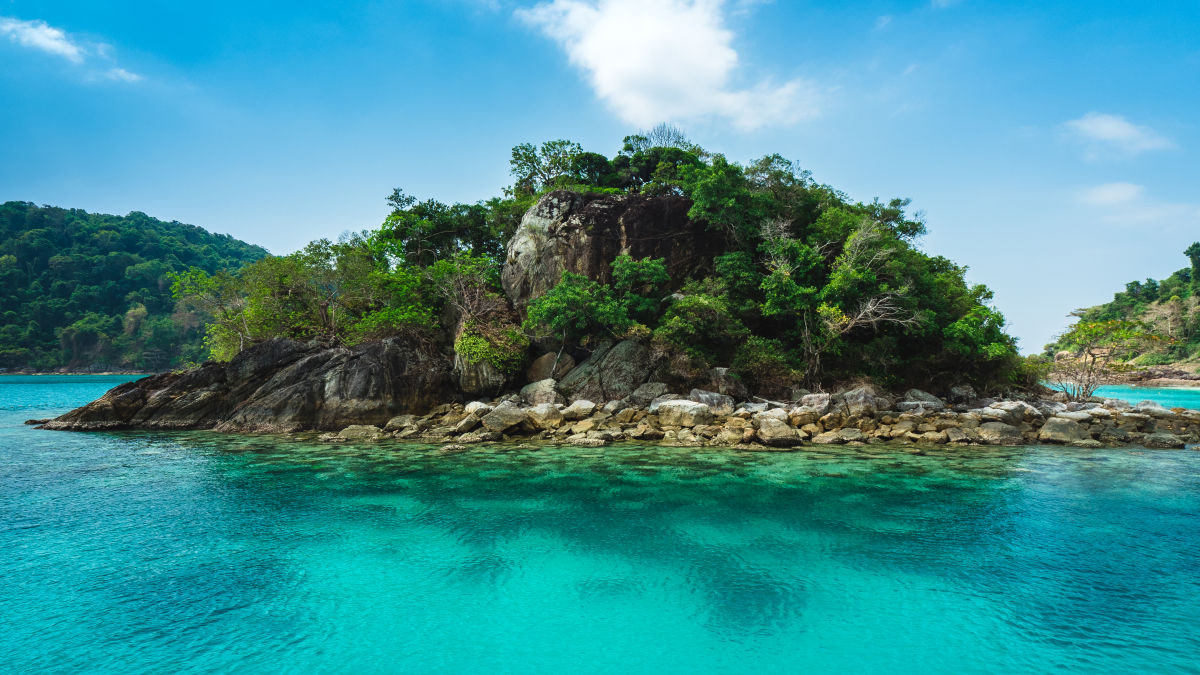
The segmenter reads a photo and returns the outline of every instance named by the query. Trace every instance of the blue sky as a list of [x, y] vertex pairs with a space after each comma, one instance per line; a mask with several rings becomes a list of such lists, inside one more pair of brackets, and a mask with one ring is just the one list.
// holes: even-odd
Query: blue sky
[[664, 120], [678, 123], [697, 143], [741, 161], [778, 151], [857, 199], [911, 197], [930, 225], [922, 247], [970, 266], [970, 280], [989, 284], [1025, 351], [1036, 351], [1066, 324], [1069, 310], [1102, 302], [1134, 278], [1161, 277], [1185, 265], [1182, 249], [1200, 237], [1200, 2], [987, 3], [979, 0], [857, 3], [744, 0], [463, 0], [347, 3], [0, 2], [0, 200], [21, 200], [114, 213], [137, 210], [206, 227], [287, 253], [311, 239], [376, 226], [387, 212], [384, 198], [393, 187], [450, 202], [493, 197], [507, 182], [508, 151], [516, 143], [566, 137], [611, 155], [623, 136]]

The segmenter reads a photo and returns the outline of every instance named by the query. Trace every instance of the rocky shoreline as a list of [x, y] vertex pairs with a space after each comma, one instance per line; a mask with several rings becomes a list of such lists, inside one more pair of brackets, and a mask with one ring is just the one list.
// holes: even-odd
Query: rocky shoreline
[[958, 388], [960, 402], [950, 403], [916, 389], [894, 398], [864, 387], [833, 394], [808, 394], [793, 402], [765, 401], [735, 402], [731, 396], [696, 389], [685, 395], [668, 393], [665, 383], [646, 383], [628, 397], [600, 404], [581, 399], [565, 404], [551, 379], [527, 385], [521, 393], [490, 402], [442, 405], [425, 415], [399, 415], [383, 426], [355, 425], [320, 437], [326, 441], [384, 441], [390, 439], [446, 445], [447, 451], [486, 442], [533, 440], [583, 447], [599, 447], [622, 441], [689, 447], [714, 446], [753, 451], [789, 451], [812, 445], [882, 443], [980, 445], [1054, 444], [1085, 448], [1132, 446], [1169, 449], [1200, 442], [1200, 411], [1166, 408], [1148, 401], [1136, 406], [1114, 399], [1075, 403], [1050, 400], [1025, 401], [976, 398], [968, 388]]
[[964, 445], [1013, 445], [1045, 443], [1084, 447], [1131, 446], [1178, 449], [1200, 441], [1200, 412], [1146, 402], [1133, 406], [1114, 398], [1074, 402], [1049, 399], [1009, 400], [979, 397], [970, 386], [952, 387], [946, 400], [914, 388], [895, 396], [866, 385], [830, 394], [794, 389], [789, 401], [753, 397], [722, 368], [709, 373], [714, 390], [694, 388], [685, 394], [652, 377], [642, 363], [645, 348], [630, 340], [597, 351], [580, 365], [543, 358], [531, 365], [528, 384], [515, 393], [465, 402], [449, 364], [393, 339], [352, 347], [330, 347], [279, 340], [253, 346], [228, 363], [211, 363], [184, 373], [166, 373], [119, 385], [97, 400], [52, 420], [37, 420], [43, 429], [77, 431], [209, 429], [226, 432], [257, 433], [327, 432], [320, 437], [328, 441], [403, 441], [459, 445], [527, 439], [595, 448], [619, 441], [685, 446], [715, 446], [764, 451], [788, 450], [806, 446], [881, 442]]

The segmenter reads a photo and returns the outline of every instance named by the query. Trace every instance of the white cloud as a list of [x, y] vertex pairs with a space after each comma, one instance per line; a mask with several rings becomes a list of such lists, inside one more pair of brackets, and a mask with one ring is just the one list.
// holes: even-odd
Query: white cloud
[[1097, 210], [1096, 221], [1106, 224], [1123, 227], [1148, 227], [1184, 230], [1195, 228], [1200, 222], [1200, 205], [1191, 203], [1163, 201], [1148, 195], [1144, 186], [1126, 182], [1115, 182], [1093, 186], [1080, 191], [1077, 195], [1077, 202]]
[[130, 83], [138, 82], [144, 79], [141, 75], [116, 66], [112, 46], [104, 43], [87, 44], [71, 38], [64, 30], [52, 26], [41, 20], [26, 21], [9, 17], [0, 17], [0, 33], [19, 45], [64, 58], [77, 66], [86, 66], [88, 71], [84, 76], [87, 81], [103, 80]]
[[1096, 186], [1083, 190], [1080, 195], [1080, 201], [1086, 204], [1094, 206], [1111, 206], [1131, 203], [1142, 197], [1144, 193], [1144, 186], [1126, 182], [1114, 182]]
[[131, 83], [140, 81], [144, 78], [136, 73], [131, 72], [119, 67], [114, 67], [105, 72], [106, 79]]
[[63, 30], [50, 26], [46, 22], [38, 20], [24, 21], [8, 17], [0, 17], [0, 34], [8, 36], [10, 40], [20, 45], [65, 58], [73, 63], [79, 64], [84, 61], [84, 49], [69, 38]]
[[1066, 122], [1065, 126], [1075, 137], [1093, 146], [1088, 156], [1094, 156], [1100, 148], [1114, 149], [1127, 154], [1137, 154], [1148, 151], [1174, 148], [1175, 144], [1148, 127], [1133, 124], [1121, 116], [1092, 111], [1079, 118]]
[[779, 85], [766, 80], [749, 87], [740, 87], [733, 81], [740, 57], [733, 46], [734, 35], [725, 25], [724, 0], [553, 0], [517, 12], [517, 17], [538, 28], [563, 48], [572, 64], [584, 71], [596, 95], [608, 104], [621, 119], [634, 125], [647, 126], [660, 122], [706, 117], [725, 118], [743, 130], [813, 118], [818, 112], [816, 87], [799, 78]]
[[876, 20], [874, 26], [875, 31], [882, 30], [888, 26], [892, 22], [893, 18], [891, 15], [880, 15]]

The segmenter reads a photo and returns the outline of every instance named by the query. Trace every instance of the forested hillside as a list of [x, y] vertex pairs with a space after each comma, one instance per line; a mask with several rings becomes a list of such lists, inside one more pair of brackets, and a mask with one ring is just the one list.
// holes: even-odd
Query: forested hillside
[[174, 314], [170, 274], [195, 267], [211, 273], [235, 268], [268, 255], [262, 248], [191, 225], [161, 221], [139, 212], [118, 216], [18, 202], [0, 204], [0, 362], [1, 368], [158, 370], [203, 358], [202, 327], [195, 316]]
[[[1139, 365], [1163, 365], [1196, 359], [1200, 354], [1200, 266], [1200, 242], [1191, 244], [1183, 253], [1191, 263], [1162, 280], [1150, 278], [1143, 281], [1132, 281], [1125, 284], [1125, 290], [1117, 292], [1112, 301], [1098, 306], [1077, 310], [1073, 315], [1079, 317], [1080, 323], [1107, 322], [1134, 322], [1161, 339], [1153, 341], [1153, 349], [1139, 349], [1128, 355]], [[1051, 356], [1062, 350], [1074, 350], [1077, 346], [1068, 333], [1046, 347], [1046, 354]]]

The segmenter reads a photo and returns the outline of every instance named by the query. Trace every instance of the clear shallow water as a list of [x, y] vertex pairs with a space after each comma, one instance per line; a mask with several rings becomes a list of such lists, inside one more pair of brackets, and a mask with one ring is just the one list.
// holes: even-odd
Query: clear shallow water
[[121, 378], [0, 378], [0, 671], [7, 672], [669, 672], [1197, 672], [1200, 633], [1200, 451], [1087, 451], [1058, 448], [969, 449], [919, 455], [875, 447], [778, 454], [740, 454], [661, 448], [483, 450], [443, 457], [429, 446], [360, 447], [210, 434], [79, 434], [37, 431], [19, 424], [96, 396]]
[[1103, 397], [1122, 399], [1134, 404], [1147, 400], [1154, 401], [1168, 408], [1177, 407], [1200, 409], [1200, 388], [1161, 388], [1139, 387], [1124, 385], [1112, 385], [1098, 388], [1095, 395]]

